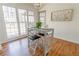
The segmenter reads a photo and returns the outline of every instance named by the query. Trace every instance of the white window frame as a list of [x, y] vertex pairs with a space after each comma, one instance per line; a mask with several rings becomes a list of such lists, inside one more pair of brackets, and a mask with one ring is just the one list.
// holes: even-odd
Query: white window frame
[[[40, 17], [44, 17], [44, 21], [43, 28], [47, 27], [46, 26], [46, 11], [45, 10], [43, 11], [39, 11], [38, 14], [38, 18], [40, 21]], [[45, 16], [40, 16], [40, 13], [45, 13]]]

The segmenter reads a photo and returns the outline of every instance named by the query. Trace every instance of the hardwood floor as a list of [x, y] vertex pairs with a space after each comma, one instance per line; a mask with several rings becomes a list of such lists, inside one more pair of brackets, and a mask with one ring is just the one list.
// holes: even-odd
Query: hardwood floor
[[4, 54], [4, 55], [9, 56], [26, 56], [31, 55], [29, 53], [28, 46], [28, 42], [26, 37], [25, 39], [19, 40], [13, 41], [15, 42], [6, 43], [1, 46], [3, 46]]
[[[50, 56], [79, 56], [79, 44], [77, 44], [67, 41], [57, 38], [54, 38], [51, 37], [48, 39], [52, 38], [53, 39], [52, 42], [51, 46], [49, 47], [51, 48], [47, 55]], [[3, 50], [0, 54], [0, 55], [13, 56], [29, 56], [30, 55], [28, 47], [28, 42], [26, 37], [25, 39], [19, 40], [9, 43], [3, 44], [2, 47], [3, 45]], [[36, 54], [37, 55], [43, 55], [44, 51], [43, 49], [38, 49], [37, 47]]]
[[70, 42], [66, 41], [56, 38], [53, 39], [54, 43], [54, 44], [51, 45], [52, 49], [49, 51], [48, 56], [79, 56], [79, 44], [77, 44]]

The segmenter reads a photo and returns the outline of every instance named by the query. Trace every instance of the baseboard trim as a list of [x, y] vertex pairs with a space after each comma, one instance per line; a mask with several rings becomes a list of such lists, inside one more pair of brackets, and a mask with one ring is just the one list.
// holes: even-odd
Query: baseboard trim
[[67, 39], [67, 40], [63, 38], [57, 37], [55, 37], [53, 38], [57, 39], [69, 42], [75, 44], [79, 45], [79, 43], [77, 43]]

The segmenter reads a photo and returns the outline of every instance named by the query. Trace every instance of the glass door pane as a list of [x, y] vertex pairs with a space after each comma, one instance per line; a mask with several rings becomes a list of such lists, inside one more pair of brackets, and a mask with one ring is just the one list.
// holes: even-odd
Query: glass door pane
[[3, 6], [4, 19], [6, 27], [7, 37], [9, 38], [16, 37], [18, 34], [18, 28], [16, 16], [16, 9], [11, 7]]
[[26, 28], [27, 30], [27, 23], [26, 25], [27, 19], [27, 11], [22, 9], [18, 9], [18, 13], [19, 15], [18, 14], [19, 18], [20, 32], [20, 36], [21, 35], [27, 34]]
[[20, 23], [20, 33], [22, 34], [26, 34], [26, 32], [25, 23]]

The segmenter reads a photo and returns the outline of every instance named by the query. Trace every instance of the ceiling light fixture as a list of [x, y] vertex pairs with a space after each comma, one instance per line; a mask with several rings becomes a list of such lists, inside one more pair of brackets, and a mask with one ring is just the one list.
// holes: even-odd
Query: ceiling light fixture
[[40, 9], [42, 6], [43, 5], [39, 3], [35, 3], [33, 4], [36, 9]]

